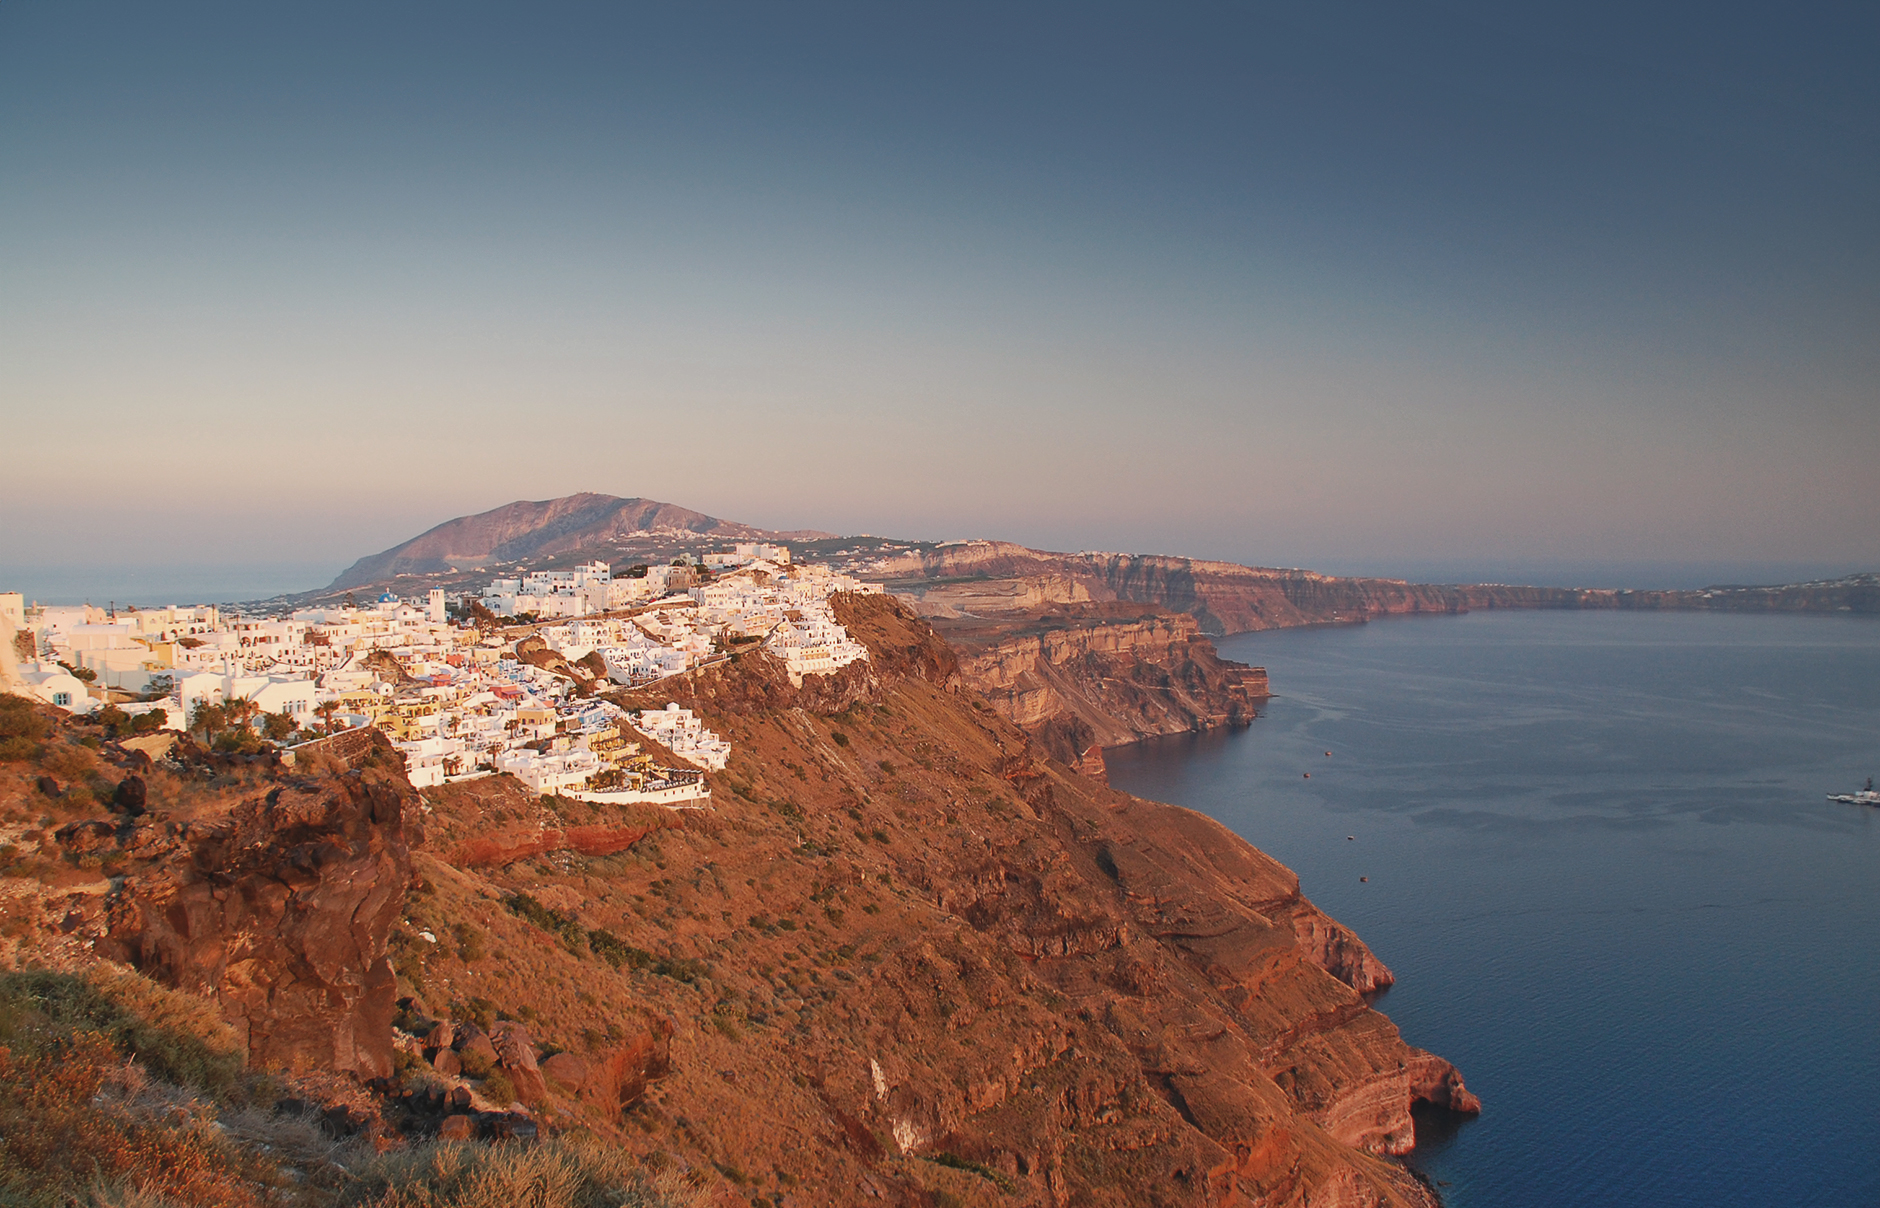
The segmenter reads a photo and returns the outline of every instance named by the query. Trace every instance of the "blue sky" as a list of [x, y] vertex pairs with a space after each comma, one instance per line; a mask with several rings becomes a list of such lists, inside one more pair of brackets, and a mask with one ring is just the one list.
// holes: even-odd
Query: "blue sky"
[[312, 586], [343, 564], [456, 514], [585, 489], [659, 498], [757, 524], [1178, 553], [1411, 576], [1698, 578], [1880, 567], [1880, 230], [1880, 18], [1871, 6], [1361, 4], [1136, 6], [100, 5], [19, 3], [0, 7], [0, 401], [10, 433], [0, 568], [26, 583], [264, 567]]

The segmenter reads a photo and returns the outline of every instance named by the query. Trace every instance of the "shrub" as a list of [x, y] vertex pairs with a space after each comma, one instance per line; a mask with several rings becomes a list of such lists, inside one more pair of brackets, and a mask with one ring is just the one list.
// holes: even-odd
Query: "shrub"
[[576, 956], [585, 955], [588, 947], [586, 931], [573, 916], [546, 907], [530, 895], [519, 892], [510, 895], [503, 900], [508, 910], [539, 928], [557, 936], [568, 950]]
[[451, 932], [457, 944], [459, 958], [467, 963], [479, 960], [486, 954], [482, 933], [470, 925], [460, 922], [452, 925]]
[[832, 733], [832, 738], [836, 745], [842, 747], [846, 747], [850, 744], [850, 740], [846, 733], [838, 731]]
[[39, 714], [29, 699], [12, 694], [0, 694], [0, 737], [22, 737], [30, 739], [43, 739], [50, 731], [50, 722]]
[[6, 762], [19, 761], [29, 761], [36, 758], [40, 748], [32, 739], [21, 736], [0, 738], [0, 761]]
[[475, 1079], [489, 1078], [495, 1069], [494, 1064], [487, 1055], [475, 1049], [466, 1048], [458, 1053], [462, 1071], [465, 1076]]
[[514, 1101], [516, 1094], [513, 1082], [503, 1072], [491, 1072], [483, 1078], [482, 1093], [486, 1098], [500, 1106], [505, 1106]]
[[82, 746], [61, 743], [49, 747], [41, 759], [41, 766], [59, 779], [77, 781], [85, 778], [98, 769], [98, 759], [90, 750]]
[[266, 744], [259, 734], [245, 726], [240, 728], [225, 730], [216, 736], [212, 744], [212, 749], [220, 753], [239, 754], [255, 754], [264, 749]]
[[943, 1152], [925, 1159], [939, 1166], [975, 1174], [996, 1184], [1001, 1190], [1009, 1192], [1015, 1189], [1014, 1181], [1002, 1173], [949, 1152]]

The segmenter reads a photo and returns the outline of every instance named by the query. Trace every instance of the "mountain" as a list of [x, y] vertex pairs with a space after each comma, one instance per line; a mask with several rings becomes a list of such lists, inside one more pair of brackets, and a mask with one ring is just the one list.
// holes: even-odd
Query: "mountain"
[[593, 492], [542, 501], [518, 501], [489, 511], [444, 522], [405, 543], [361, 559], [339, 575], [326, 590], [335, 591], [376, 585], [401, 574], [430, 574], [478, 568], [491, 563], [591, 553], [600, 556], [634, 538], [678, 537], [687, 539], [750, 540], [816, 540], [832, 535], [814, 531], [774, 532], [723, 520], [672, 504], [641, 498], [622, 498]]

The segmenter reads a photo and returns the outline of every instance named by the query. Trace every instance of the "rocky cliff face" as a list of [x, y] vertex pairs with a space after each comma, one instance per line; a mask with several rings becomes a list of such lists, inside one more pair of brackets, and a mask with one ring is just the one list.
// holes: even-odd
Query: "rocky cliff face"
[[[82, 953], [128, 963], [164, 984], [211, 996], [241, 1038], [251, 1063], [267, 1069], [338, 1071], [368, 1077], [390, 1074], [394, 976], [387, 958], [387, 939], [409, 887], [411, 869], [406, 814], [418, 804], [399, 757], [377, 732], [359, 732], [303, 757], [315, 770], [289, 770], [270, 758], [213, 755], [185, 740], [173, 760], [154, 765], [139, 753], [101, 744], [96, 755], [67, 742], [47, 757], [84, 770], [83, 780], [65, 787], [52, 779], [18, 788], [19, 808], [78, 815], [36, 841], [41, 859], [73, 871], [46, 877], [15, 899], [25, 911], [14, 932], [59, 939], [72, 960]], [[78, 891], [60, 894], [66, 880]]]
[[1102, 747], [1129, 743], [1151, 736], [1247, 724], [1268, 692], [1265, 670], [1221, 659], [1192, 616], [1130, 605], [1072, 605], [1047, 608], [1022, 620], [938, 619], [935, 627], [960, 653], [962, 678], [1008, 719], [1030, 733], [1044, 753], [1088, 773], [1102, 775]]
[[1212, 635], [1303, 625], [1358, 621], [1378, 617], [1500, 608], [1843, 612], [1880, 613], [1880, 575], [1864, 574], [1826, 582], [1765, 587], [1721, 587], [1685, 591], [1635, 591], [1495, 585], [1436, 585], [1375, 578], [1328, 576], [1305, 570], [1258, 567], [1166, 556], [1093, 553], [1056, 554], [993, 541], [940, 546], [875, 568], [913, 598], [924, 612], [937, 616], [994, 615], [1013, 610], [1001, 602], [1128, 601], [1189, 613]]
[[1193, 615], [1203, 632], [1218, 635], [1301, 625], [1355, 621], [1390, 615], [1459, 612], [1473, 608], [1613, 606], [1599, 602], [1600, 593], [1560, 589], [1486, 586], [1454, 587], [1378, 579], [1333, 577], [1302, 570], [1257, 567], [1157, 555], [1055, 554], [996, 543], [969, 543], [911, 556], [881, 568], [923, 613], [943, 618], [967, 614], [989, 617], [1020, 610], [1000, 607], [1002, 601], [1122, 601]]
[[[1391, 977], [1360, 940], [1301, 898], [1294, 875], [1203, 816], [1119, 794], [1055, 761], [969, 688], [968, 663], [891, 599], [839, 598], [840, 617], [872, 658], [797, 689], [761, 650], [661, 687], [658, 695], [696, 709], [735, 745], [731, 767], [713, 777], [714, 805], [617, 853], [466, 867], [436, 853], [418, 860], [428, 890], [410, 900], [407, 927], [487, 935], [481, 954], [394, 937], [394, 949], [423, 953], [405, 984], [433, 1007], [478, 998], [498, 1015], [527, 1018], [560, 1069], [591, 1069], [645, 1034], [663, 1037], [658, 1070], [589, 1126], [739, 1183], [739, 1191], [802, 1204], [931, 1204], [942, 1191], [962, 1204], [1430, 1205], [1430, 1194], [1388, 1157], [1413, 1144], [1410, 1105], [1422, 1099], [1467, 1111], [1477, 1106], [1448, 1062], [1406, 1044], [1362, 996]], [[501, 823], [560, 829], [598, 822], [580, 802], [525, 802], [482, 780], [432, 796], [432, 853]], [[1147, 629], [1175, 649], [1194, 629], [1161, 618]], [[552, 1089], [543, 1112], [576, 1111], [585, 1100]], [[522, 894], [528, 910], [491, 909]]]

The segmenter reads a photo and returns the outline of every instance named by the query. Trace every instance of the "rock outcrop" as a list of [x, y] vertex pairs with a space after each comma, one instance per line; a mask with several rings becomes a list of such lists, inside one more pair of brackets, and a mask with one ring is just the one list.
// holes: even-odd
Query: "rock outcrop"
[[319, 775], [282, 774], [264, 792], [181, 820], [162, 809], [113, 831], [121, 881], [104, 902], [103, 933], [94, 944], [97, 953], [131, 964], [164, 984], [211, 995], [245, 1043], [251, 1062], [265, 1067], [343, 1071], [369, 1077], [390, 1074], [394, 976], [386, 955], [387, 936], [402, 907], [411, 872], [405, 811], [417, 804], [396, 752], [375, 732], [361, 757]]
[[1265, 670], [1221, 659], [1192, 616], [1143, 606], [1086, 604], [1049, 607], [1020, 620], [969, 618], [935, 620], [936, 629], [959, 651], [962, 678], [1008, 719], [1030, 733], [1045, 753], [1088, 774], [1103, 775], [1102, 748], [1160, 735], [1248, 724], [1268, 694]]

